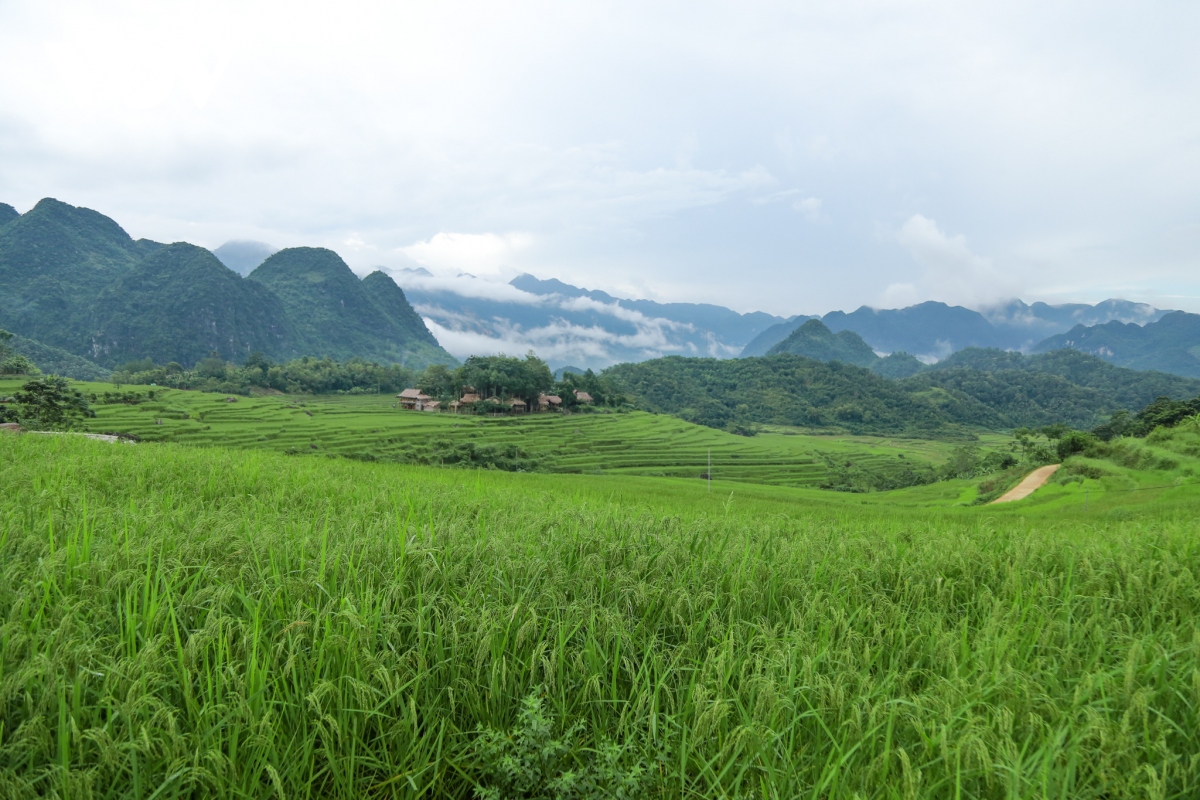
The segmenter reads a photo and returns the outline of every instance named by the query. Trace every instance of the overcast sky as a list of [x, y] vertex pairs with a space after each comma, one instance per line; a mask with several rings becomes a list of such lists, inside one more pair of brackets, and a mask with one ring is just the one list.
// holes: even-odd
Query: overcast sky
[[786, 315], [935, 299], [975, 306], [1000, 298], [1097, 301], [1112, 295], [1200, 312], [1200, 2], [1030, 2], [538, 3], [66, 2], [0, 0], [0, 200], [25, 211], [44, 195], [103, 211], [136, 236], [214, 246], [235, 238], [335, 248], [353, 267], [425, 265], [433, 273], [506, 278], [525, 271], [627, 296], [708, 302]]

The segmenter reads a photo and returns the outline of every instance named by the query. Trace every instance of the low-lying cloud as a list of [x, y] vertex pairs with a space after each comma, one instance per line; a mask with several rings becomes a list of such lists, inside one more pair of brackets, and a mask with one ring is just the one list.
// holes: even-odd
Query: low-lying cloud
[[1019, 288], [1003, 277], [990, 260], [973, 252], [968, 246], [964, 235], [947, 235], [936, 221], [920, 214], [915, 214], [906, 221], [897, 234], [897, 240], [924, 269], [922, 277], [917, 283], [894, 283], [888, 286], [881, 299], [882, 307], [902, 307], [928, 298], [948, 303], [975, 307], [1019, 294]]

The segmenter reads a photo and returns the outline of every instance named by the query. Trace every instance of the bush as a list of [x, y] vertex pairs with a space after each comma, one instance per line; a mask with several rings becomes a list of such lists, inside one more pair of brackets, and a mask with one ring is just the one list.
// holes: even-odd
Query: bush
[[606, 743], [596, 750], [583, 749], [576, 741], [584, 731], [581, 722], [555, 735], [555, 725], [544, 709], [541, 697], [535, 692], [523, 700], [517, 725], [508, 734], [492, 729], [480, 729], [474, 748], [482, 780], [476, 788], [476, 796], [485, 800], [506, 800], [520, 798], [535, 800], [630, 800], [641, 796], [648, 770], [642, 761], [627, 766], [622, 764], [622, 751], [616, 744]]

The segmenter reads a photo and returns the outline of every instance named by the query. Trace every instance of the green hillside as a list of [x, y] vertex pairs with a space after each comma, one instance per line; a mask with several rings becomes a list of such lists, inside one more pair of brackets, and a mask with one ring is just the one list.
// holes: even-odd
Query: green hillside
[[402, 290], [387, 276], [377, 271], [366, 286], [335, 252], [322, 248], [299, 247], [282, 250], [269, 257], [248, 276], [247, 280], [267, 287], [280, 298], [295, 331], [295, 350], [344, 360], [354, 357], [409, 365], [431, 363], [453, 363], [454, 359], [444, 353], [404, 298]]
[[257, 280], [244, 280], [205, 250], [182, 242], [168, 246], [146, 240], [134, 241], [116, 222], [94, 211], [46, 198], [22, 216], [7, 206], [0, 213], [0, 326], [31, 340], [113, 368], [131, 359], [149, 358], [159, 363], [178, 362], [188, 367], [214, 350], [225, 359], [242, 360], [256, 350], [277, 359], [329, 355], [344, 360], [355, 356], [419, 368], [431, 363], [452, 363], [394, 283], [381, 272], [361, 282], [333, 252], [300, 247], [280, 255], [270, 268], [256, 270]]
[[[377, 269], [361, 280], [361, 288], [384, 316], [393, 326], [396, 335], [403, 338], [405, 342], [414, 348], [421, 344], [440, 350], [440, 346], [419, 315], [408, 301], [403, 291], [392, 278]], [[452, 363], [454, 359], [446, 359], [443, 351], [441, 361], [430, 354], [431, 363]]]
[[1100, 417], [1119, 409], [1137, 410], [1159, 397], [1190, 398], [1200, 394], [1200, 380], [1151, 371], [1138, 371], [1115, 366], [1095, 356], [1072, 350], [1059, 350], [1040, 355], [1030, 356], [990, 349], [966, 349], [955, 354], [924, 372], [905, 381], [903, 386], [916, 391], [934, 388], [963, 394], [994, 410], [1015, 425], [1043, 425], [1061, 422], [1088, 429], [1101, 421]]
[[216, 351], [224, 359], [243, 361], [253, 352], [259, 351], [275, 357], [292, 355], [296, 338], [281, 300], [262, 284], [245, 280], [219, 262], [209, 251], [184, 242], [166, 246], [136, 264], [127, 274], [100, 294], [94, 307], [92, 322], [92, 350], [103, 363], [112, 366], [147, 358], [159, 363], [176, 362], [192, 364]]
[[6, 345], [15, 352], [26, 357], [39, 369], [46, 374], [60, 375], [78, 380], [89, 381], [103, 380], [109, 377], [111, 371], [87, 359], [71, 354], [64, 350], [46, 345], [31, 339], [15, 335]]
[[805, 322], [783, 340], [771, 348], [766, 355], [789, 354], [803, 356], [824, 362], [837, 361], [862, 367], [869, 367], [880, 359], [871, 348], [858, 334], [846, 329], [835, 334], [820, 320], [812, 319]]
[[18, 334], [87, 357], [90, 353], [88, 324], [96, 296], [130, 272], [135, 264], [156, 247], [154, 243], [133, 241], [114, 221], [90, 209], [76, 208], [52, 199], [44, 199], [24, 215], [0, 228], [0, 325]]
[[878, 359], [869, 365], [872, 372], [886, 378], [898, 379], [909, 377], [925, 370], [927, 366], [913, 355], [902, 351], [898, 351]]
[[1118, 409], [1140, 409], [1156, 397], [1190, 398], [1200, 394], [1200, 381], [1167, 374], [1126, 370], [1085, 354], [1067, 351], [1032, 358], [993, 350], [967, 350], [931, 370], [894, 382], [862, 368], [837, 362], [823, 363], [797, 356], [784, 355], [723, 361], [674, 357], [612, 367], [603, 374], [642, 407], [719, 428], [762, 423], [845, 430], [860, 433], [926, 433], [967, 427], [993, 430], [1060, 423], [1090, 429]]
[[17, 219], [20, 215], [18, 211], [11, 205], [4, 203], [0, 203], [0, 227], [1, 227]]
[[969, 398], [946, 394], [935, 396], [913, 392], [866, 369], [837, 362], [824, 363], [796, 355], [784, 354], [764, 357], [727, 360], [673, 357], [611, 367], [603, 374], [642, 407], [714, 427], [725, 427], [760, 423], [845, 430], [862, 433], [936, 432], [966, 424], [993, 428], [1005, 426], [1004, 418]]
[[1200, 379], [1200, 315], [1181, 312], [1168, 313], [1159, 320], [1143, 326], [1115, 321], [1089, 327], [1079, 325], [1066, 333], [1046, 339], [1035, 348], [1035, 352], [1042, 353], [1068, 348], [1091, 354], [1113, 364], [1139, 370], [1156, 370]]

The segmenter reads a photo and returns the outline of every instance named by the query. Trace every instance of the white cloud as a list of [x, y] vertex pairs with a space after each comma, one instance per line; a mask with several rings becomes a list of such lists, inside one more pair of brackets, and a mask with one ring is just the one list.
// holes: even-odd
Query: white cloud
[[439, 232], [431, 238], [400, 248], [400, 252], [436, 274], [455, 275], [464, 272], [480, 275], [498, 275], [504, 266], [533, 243], [533, 237], [525, 233], [512, 233], [501, 235], [491, 233], [473, 234], [450, 232]]
[[804, 216], [809, 222], [816, 223], [825, 223], [829, 222], [829, 218], [822, 210], [823, 203], [820, 198], [812, 197], [807, 197], [792, 204], [793, 209]]
[[897, 239], [924, 268], [923, 280], [915, 290], [912, 284], [892, 284], [886, 291], [898, 297], [901, 293], [944, 301], [952, 304], [977, 305], [1012, 295], [1016, 290], [1011, 281], [1001, 276], [990, 260], [971, 252], [963, 235], [947, 236], [935, 221], [917, 213], [906, 221], [899, 231]]

